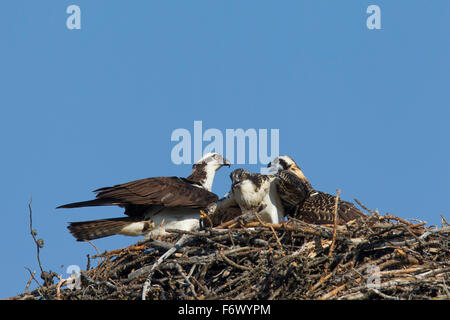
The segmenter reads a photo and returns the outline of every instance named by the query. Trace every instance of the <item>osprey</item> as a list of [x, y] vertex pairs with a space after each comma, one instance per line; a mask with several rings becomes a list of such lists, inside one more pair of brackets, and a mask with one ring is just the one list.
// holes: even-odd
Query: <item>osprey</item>
[[262, 221], [276, 224], [282, 222], [284, 218], [284, 211], [282, 203], [277, 190], [280, 180], [278, 175], [267, 175], [252, 173], [244, 169], [236, 169], [230, 175], [232, 183], [230, 192], [216, 203], [212, 203], [208, 208], [211, 220], [214, 226], [230, 220], [239, 216], [248, 216], [256, 218], [254, 213], [257, 213]]
[[193, 171], [187, 178], [175, 177], [155, 177], [138, 180], [110, 187], [106, 187], [95, 190], [97, 194], [94, 200], [72, 203], [60, 206], [57, 208], [71, 208], [115, 205], [125, 208], [124, 214], [129, 217], [105, 219], [77, 222], [71, 222], [68, 228], [74, 237], [79, 241], [96, 239], [118, 234], [130, 236], [138, 236], [143, 235], [147, 238], [157, 235], [166, 233], [165, 229], [193, 230], [199, 227], [200, 215], [200, 210], [205, 208], [211, 203], [217, 201], [218, 197], [211, 190], [216, 171], [223, 166], [230, 166], [230, 162], [217, 153], [209, 153], [193, 165]]
[[[334, 223], [334, 209], [336, 198], [329, 194], [314, 189], [299, 167], [291, 157], [287, 156], [279, 156], [269, 163], [268, 167], [275, 171], [282, 172], [288, 171], [296, 175], [302, 181], [304, 193], [299, 194], [299, 198], [305, 198], [295, 205], [291, 206], [287, 214], [306, 222], [316, 224], [330, 224]], [[337, 224], [343, 224], [366, 215], [351, 203], [339, 199], [337, 213], [338, 217]], [[282, 195], [284, 191], [280, 191], [280, 197], [293, 204], [296, 199], [290, 194]], [[293, 199], [291, 201], [285, 199]]]

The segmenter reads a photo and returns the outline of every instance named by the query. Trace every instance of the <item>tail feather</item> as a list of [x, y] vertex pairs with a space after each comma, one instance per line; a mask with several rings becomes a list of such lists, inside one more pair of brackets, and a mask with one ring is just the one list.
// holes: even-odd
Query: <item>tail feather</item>
[[71, 203], [63, 205], [57, 207], [57, 209], [62, 208], [75, 208], [84, 207], [97, 206], [114, 205], [118, 205], [118, 203], [117, 203], [111, 199], [95, 199], [93, 200], [72, 203]]
[[153, 222], [146, 220], [138, 220], [134, 218], [124, 217], [126, 218], [115, 218], [86, 221], [76, 222], [71, 222], [68, 228], [73, 236], [79, 241], [91, 240], [110, 236], [118, 234], [133, 236], [145, 235], [145, 234], [153, 229]]

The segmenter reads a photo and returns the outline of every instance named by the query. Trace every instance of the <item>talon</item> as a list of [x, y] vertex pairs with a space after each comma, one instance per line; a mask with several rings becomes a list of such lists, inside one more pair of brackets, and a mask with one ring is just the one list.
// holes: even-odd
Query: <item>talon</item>
[[206, 213], [202, 210], [200, 210], [200, 217], [203, 218], [203, 219], [208, 217], [208, 214]]

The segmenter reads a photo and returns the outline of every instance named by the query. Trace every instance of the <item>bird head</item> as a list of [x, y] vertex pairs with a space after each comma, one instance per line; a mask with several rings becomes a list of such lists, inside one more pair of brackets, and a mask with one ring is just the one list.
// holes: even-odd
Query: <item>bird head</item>
[[230, 178], [232, 181], [232, 189], [233, 189], [239, 186], [243, 181], [247, 180], [254, 175], [250, 172], [244, 169], [240, 168], [235, 170], [230, 174]]
[[297, 164], [295, 162], [290, 156], [284, 155], [285, 156], [280, 156], [276, 157], [273, 161], [268, 164], [267, 167], [273, 169], [277, 172], [281, 171], [282, 170], [288, 170], [291, 168], [295, 168], [295, 167], [299, 168]]
[[230, 167], [231, 163], [219, 153], [207, 153], [200, 159], [196, 162], [194, 163], [193, 168], [200, 165], [208, 167], [213, 169], [216, 171], [221, 168], [221, 167], [226, 166]]
[[279, 172], [283, 170], [288, 170], [292, 172], [298, 176], [298, 177], [304, 181], [307, 181], [307, 179], [300, 168], [296, 163], [290, 156], [286, 155], [282, 156], [280, 156], [276, 157], [273, 161], [268, 164], [267, 167], [269, 168], [269, 172], [273, 172], [275, 173]]

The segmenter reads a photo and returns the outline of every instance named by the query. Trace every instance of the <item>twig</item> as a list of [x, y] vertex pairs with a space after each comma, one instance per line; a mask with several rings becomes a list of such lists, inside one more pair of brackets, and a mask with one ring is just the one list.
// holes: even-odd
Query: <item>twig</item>
[[255, 215], [259, 222], [262, 226], [268, 226], [274, 235], [278, 245], [279, 245], [283, 256], [285, 255], [282, 244], [281, 244], [280, 240], [277, 235], [274, 229], [273, 224], [267, 224], [263, 222], [258, 213], [255, 213]]
[[57, 300], [61, 300], [61, 294], [60, 290], [61, 286], [65, 280], [66, 279], [64, 279], [60, 276], [59, 275], [59, 280], [60, 280], [57, 285], [56, 289], [57, 293]]
[[228, 230], [228, 234], [233, 248], [235, 247], [235, 243], [234, 242], [233, 237], [230, 230]]
[[383, 293], [375, 288], [369, 288], [369, 293], [373, 293], [387, 300], [401, 300], [397, 297], [391, 296]]
[[450, 226], [450, 225], [442, 214], [440, 215], [442, 219], [442, 228], [444, 228], [444, 224], [448, 226]]
[[93, 246], [95, 250], [96, 250], [98, 255], [97, 255], [92, 258], [96, 257], [100, 257], [103, 263], [104, 259], [97, 247], [89, 240], [85, 240], [85, 242], [87, 242], [92, 246]]
[[338, 206], [340, 191], [338, 188], [335, 201], [334, 212], [334, 223], [332, 240], [329, 251], [328, 256], [331, 256], [335, 246], [336, 240], [337, 221], [338, 219]]
[[230, 259], [224, 254], [220, 251], [219, 250], [218, 254], [223, 260], [232, 266], [239, 269], [249, 271], [253, 270], [254, 269], [244, 266], [242, 266], [236, 263]]
[[42, 288], [42, 285], [38, 282], [34, 276], [35, 274], [35, 272], [33, 272], [27, 267], [24, 268], [30, 273], [31, 278], [35, 281], [38, 286], [37, 291], [38, 289], [38, 291], [42, 296], [41, 290], [40, 292], [40, 288]]
[[346, 284], [344, 284], [342, 285], [337, 287], [328, 293], [319, 298], [319, 300], [326, 300], [331, 298], [335, 296], [339, 291], [343, 290], [346, 286]]
[[409, 226], [410, 225], [412, 225], [412, 223], [405, 220], [396, 216], [392, 215], [384, 215], [379, 217], [379, 220], [395, 220], [403, 223]]
[[198, 298], [198, 297], [196, 293], [194, 285], [190, 282], [189, 277], [184, 272], [182, 267], [177, 263], [176, 264], [176, 268], [177, 270], [184, 279], [186, 283], [189, 287], [193, 295], [197, 300]]
[[334, 273], [330, 273], [320, 279], [317, 283], [312, 286], [310, 290], [311, 292], [315, 291], [318, 287], [327, 281], [333, 274]]
[[355, 202], [368, 212], [375, 216], [378, 215], [377, 212], [376, 212], [372, 210], [371, 210], [365, 206], [356, 198], [354, 198]]
[[28, 205], [29, 213], [29, 219], [30, 223], [29, 224], [30, 228], [30, 232], [34, 241], [36, 245], [37, 251], [37, 258], [40, 269], [42, 275], [44, 272], [44, 270], [41, 263], [40, 258], [40, 248], [43, 247], [43, 240], [41, 239], [36, 239], [37, 232], [33, 229], [32, 224], [32, 210], [31, 206], [32, 202], [32, 195], [30, 198], [30, 201]]
[[[36, 278], [34, 278], [35, 272], [30, 272], [32, 271], [27, 268], [30, 273], [30, 279], [29, 279], [25, 288], [25, 293], [28, 293], [28, 289], [31, 284], [31, 281]], [[38, 284], [39, 286], [39, 283]]]

